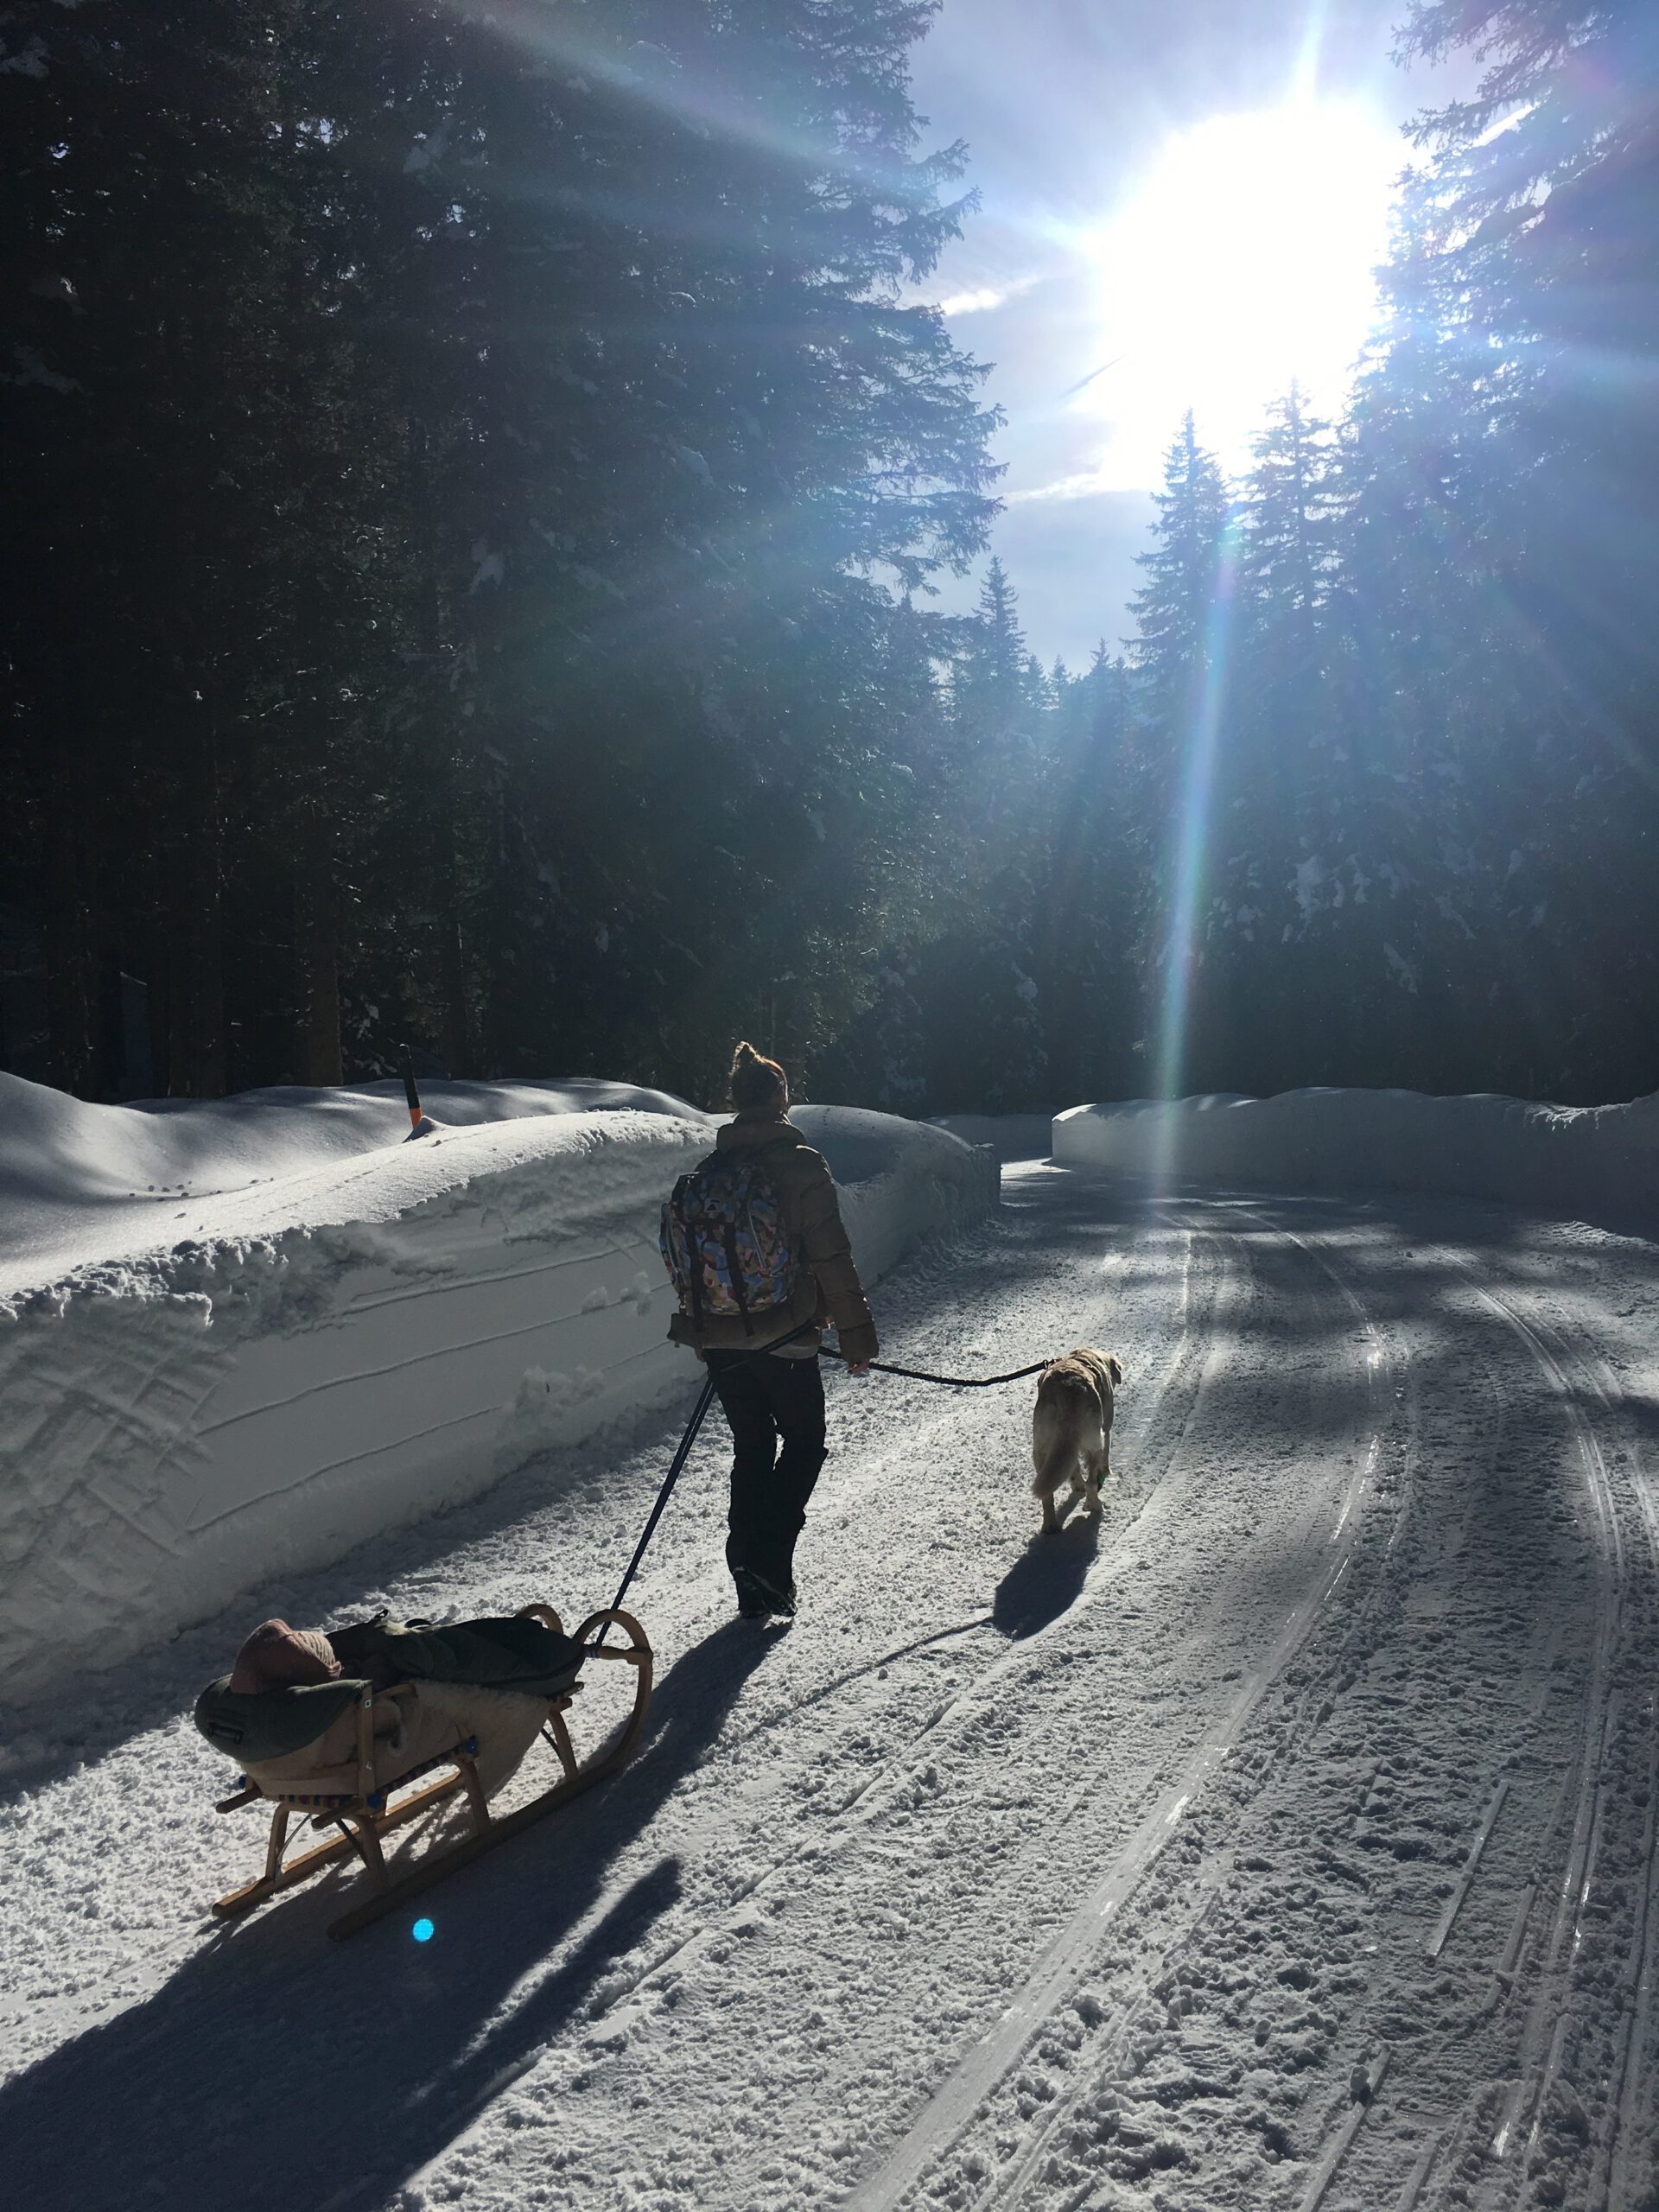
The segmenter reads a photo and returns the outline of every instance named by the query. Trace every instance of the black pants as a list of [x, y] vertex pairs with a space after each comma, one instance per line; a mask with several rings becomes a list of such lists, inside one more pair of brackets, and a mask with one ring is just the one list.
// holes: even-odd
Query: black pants
[[748, 1569], [781, 1591], [791, 1584], [794, 1545], [804, 1522], [805, 1509], [827, 1454], [824, 1402], [819, 1360], [711, 1351], [704, 1356], [732, 1432], [734, 1447], [726, 1555], [729, 1569]]

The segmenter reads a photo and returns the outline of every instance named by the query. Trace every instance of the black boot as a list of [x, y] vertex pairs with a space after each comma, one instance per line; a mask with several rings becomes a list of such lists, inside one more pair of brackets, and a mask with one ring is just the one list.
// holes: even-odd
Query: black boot
[[740, 1618], [754, 1620], [766, 1618], [772, 1609], [764, 1587], [747, 1569], [737, 1568], [733, 1571]]
[[746, 1571], [745, 1579], [758, 1602], [761, 1612], [788, 1618], [793, 1618], [797, 1606], [795, 1585], [791, 1581], [779, 1585], [750, 1571]]

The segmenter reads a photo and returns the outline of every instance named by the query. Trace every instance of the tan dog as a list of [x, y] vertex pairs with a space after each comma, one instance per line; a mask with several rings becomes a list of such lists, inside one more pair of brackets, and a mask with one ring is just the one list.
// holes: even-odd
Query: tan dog
[[[1047, 1367], [1039, 1378], [1033, 1424], [1033, 1453], [1035, 1473], [1031, 1492], [1041, 1503], [1043, 1531], [1058, 1531], [1072, 1504], [1081, 1497], [1084, 1514], [1095, 1518], [1101, 1513], [1100, 1481], [1110, 1474], [1109, 1446], [1115, 1387], [1122, 1382], [1122, 1368], [1116, 1357], [1090, 1347], [1077, 1347]], [[1063, 1510], [1056, 1511], [1055, 1493], [1068, 1478], [1072, 1487]]]

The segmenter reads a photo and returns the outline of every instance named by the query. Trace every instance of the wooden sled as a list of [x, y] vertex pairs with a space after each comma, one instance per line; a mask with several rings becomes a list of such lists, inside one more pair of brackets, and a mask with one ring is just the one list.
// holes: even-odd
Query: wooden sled
[[[346, 1796], [280, 1795], [250, 1781], [214, 1807], [221, 1815], [259, 1801], [274, 1806], [264, 1873], [216, 1901], [211, 1910], [219, 1919], [237, 1916], [354, 1853], [367, 1872], [372, 1893], [327, 1926], [330, 1937], [344, 1938], [540, 1820], [625, 1764], [644, 1726], [652, 1686], [652, 1654], [640, 1624], [626, 1611], [608, 1608], [590, 1615], [574, 1633], [589, 1661], [621, 1662], [635, 1669], [634, 1706], [609, 1751], [583, 1764], [578, 1761], [565, 1718], [579, 1685], [548, 1700], [543, 1739], [551, 1742], [563, 1777], [534, 1798], [500, 1817], [492, 1815], [476, 1772], [477, 1738], [470, 1737], [386, 1783], [375, 1782], [371, 1715], [376, 1692], [365, 1687], [357, 1711], [358, 1789]], [[429, 1852], [410, 1871], [394, 1877], [387, 1867], [381, 1839], [389, 1832], [463, 1791], [467, 1802], [471, 1832], [451, 1846]], [[317, 1828], [337, 1827], [340, 1834], [290, 1859], [285, 1856], [296, 1815]], [[563, 1634], [558, 1615], [540, 1605], [522, 1608], [520, 1612]], [[626, 1646], [590, 1643], [588, 1638], [613, 1623], [629, 1638]]]

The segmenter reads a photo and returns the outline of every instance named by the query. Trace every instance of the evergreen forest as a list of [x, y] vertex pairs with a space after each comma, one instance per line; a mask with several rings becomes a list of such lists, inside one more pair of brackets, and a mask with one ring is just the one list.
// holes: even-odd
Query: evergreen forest
[[[1339, 421], [1287, 390], [1230, 476], [1190, 415], [1170, 443], [1131, 622], [1108, 605], [1090, 666], [1040, 665], [994, 543], [999, 472], [985, 372], [921, 296], [942, 251], [974, 215], [964, 148], [919, 124], [908, 68], [933, 0], [423, 0], [339, 9], [302, 0], [8, 0], [0, 13], [3, 754], [0, 838], [0, 1067], [99, 1100], [365, 1080], [416, 1060], [456, 1077], [605, 1074], [712, 1100], [738, 1034], [785, 1058], [806, 1094], [907, 1112], [1046, 1110], [1090, 1099], [1357, 1083], [1596, 1103], [1659, 1089], [1659, 10], [1641, 0], [1402, 0], [1403, 56], [1478, 55], [1478, 90], [1422, 118], [1384, 283], [1385, 319]], [[970, 570], [984, 577], [976, 613], [944, 612], [935, 585]]]

